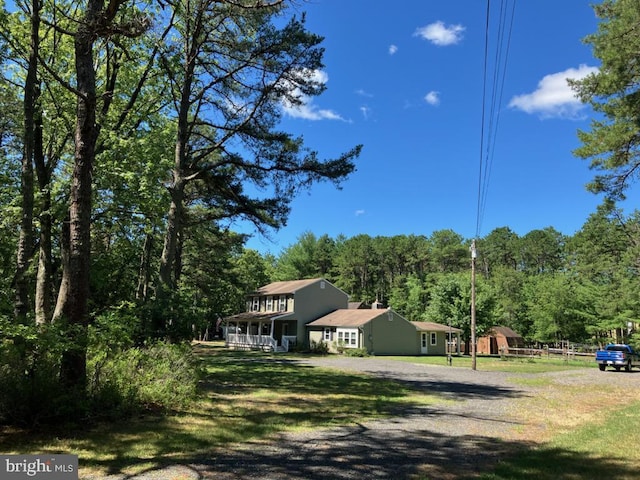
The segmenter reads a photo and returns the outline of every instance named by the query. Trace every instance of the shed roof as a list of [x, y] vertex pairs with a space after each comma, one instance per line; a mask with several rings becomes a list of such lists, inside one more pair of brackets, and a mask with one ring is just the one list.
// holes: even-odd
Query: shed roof
[[509, 327], [501, 326], [493, 326], [489, 331], [487, 335], [501, 335], [505, 337], [512, 338], [521, 338], [521, 335], [516, 332]]
[[387, 314], [390, 310], [360, 309], [339, 309], [307, 324], [307, 326], [324, 327], [357, 327], [365, 324], [377, 317]]
[[254, 291], [253, 294], [266, 295], [273, 295], [294, 293], [298, 290], [312, 284], [324, 280], [321, 278], [315, 278], [313, 279], [308, 279], [288, 281], [280, 281], [271, 283], [261, 287]]
[[448, 331], [459, 333], [462, 331], [461, 329], [433, 322], [411, 321], [410, 323], [415, 326], [418, 331], [428, 331], [430, 332], [437, 331], [450, 332]]

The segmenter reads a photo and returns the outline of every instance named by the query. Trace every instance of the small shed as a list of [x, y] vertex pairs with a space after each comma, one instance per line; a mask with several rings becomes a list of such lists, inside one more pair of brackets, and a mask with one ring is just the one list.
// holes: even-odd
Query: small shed
[[490, 329], [486, 335], [478, 338], [477, 345], [477, 353], [482, 354], [487, 354], [496, 355], [502, 352], [507, 352], [513, 348], [524, 348], [524, 340], [522, 336], [510, 328], [503, 326], [495, 326]]

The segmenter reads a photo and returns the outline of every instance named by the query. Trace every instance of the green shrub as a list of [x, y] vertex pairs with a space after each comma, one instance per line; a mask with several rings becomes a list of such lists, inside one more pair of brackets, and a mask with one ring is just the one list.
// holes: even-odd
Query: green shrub
[[195, 396], [199, 377], [197, 367], [190, 346], [185, 344], [178, 345], [160, 342], [140, 348], [135, 347], [105, 355], [103, 351], [91, 356], [88, 369], [90, 374], [89, 394], [91, 401], [92, 410], [95, 414], [119, 417], [128, 415], [144, 409], [161, 410], [165, 411], [181, 407], [189, 403]]
[[329, 352], [329, 346], [326, 342], [322, 341], [317, 342], [315, 341], [311, 341], [310, 349], [311, 353], [323, 355], [327, 355]]
[[82, 415], [86, 406], [83, 395], [64, 387], [59, 380], [61, 353], [70, 346], [59, 326], [51, 325], [40, 327], [13, 324], [6, 319], [0, 319], [0, 395], [0, 422], [27, 427], [33, 427], [40, 424], [56, 422]]
[[190, 345], [159, 342], [134, 347], [140, 323], [128, 305], [97, 317], [88, 331], [87, 358], [87, 389], [70, 390], [60, 382], [60, 366], [63, 353], [74, 347], [67, 338], [79, 338], [67, 335], [62, 323], [43, 326], [17, 325], [5, 318], [0, 318], [0, 423], [18, 425], [32, 428], [42, 424], [84, 421], [91, 418], [122, 418], [145, 409], [168, 411], [185, 405], [195, 396], [199, 377], [197, 366]]
[[349, 348], [345, 348], [344, 351], [344, 355], [350, 357], [364, 357], [369, 356], [369, 354], [366, 348], [359, 348], [355, 349]]

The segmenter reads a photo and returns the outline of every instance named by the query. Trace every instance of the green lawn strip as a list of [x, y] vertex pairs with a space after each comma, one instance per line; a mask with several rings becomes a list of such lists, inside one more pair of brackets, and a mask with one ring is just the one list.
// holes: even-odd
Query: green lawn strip
[[514, 456], [503, 460], [492, 473], [482, 474], [481, 480], [597, 480], [608, 478], [619, 480], [628, 480], [637, 479], [640, 468], [640, 451], [637, 447], [640, 443], [640, 402], [635, 402], [622, 408], [605, 410], [598, 420], [558, 435], [552, 440], [534, 448], [522, 450]]
[[[505, 360], [497, 357], [477, 357], [476, 367], [478, 370], [510, 372], [513, 373], [540, 373], [569, 370], [579, 368], [595, 368], [596, 365], [593, 359], [586, 360], [572, 360], [566, 361], [562, 359], [549, 357], [507, 357]], [[396, 356], [394, 357], [384, 357], [389, 359], [419, 364], [448, 366], [446, 356]], [[470, 356], [453, 356], [451, 368], [471, 368], [472, 363]]]
[[165, 417], [148, 415], [126, 421], [94, 425], [89, 428], [76, 428], [48, 433], [16, 432], [0, 436], [0, 450], [4, 453], [70, 453], [79, 455], [81, 476], [123, 473], [131, 474], [177, 462], [186, 463], [210, 457], [213, 449], [268, 437], [278, 432], [346, 425], [392, 415], [405, 406], [425, 405], [441, 402], [436, 396], [420, 393], [398, 383], [365, 375], [302, 365], [290, 359], [252, 352], [200, 351], [204, 373], [199, 400], [189, 408]]

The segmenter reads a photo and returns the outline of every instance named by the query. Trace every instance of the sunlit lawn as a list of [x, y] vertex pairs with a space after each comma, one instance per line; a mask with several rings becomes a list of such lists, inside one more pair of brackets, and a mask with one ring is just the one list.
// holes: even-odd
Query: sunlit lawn
[[79, 455], [82, 474], [134, 472], [171, 463], [192, 461], [218, 447], [266, 437], [275, 433], [290, 430], [328, 427], [388, 416], [404, 405], [428, 404], [440, 401], [437, 397], [411, 390], [401, 384], [364, 375], [301, 365], [295, 359], [256, 352], [231, 352], [219, 346], [201, 346], [195, 347], [202, 357], [204, 376], [199, 401], [190, 408], [167, 417], [147, 416], [120, 423], [94, 425], [88, 428], [76, 428], [38, 435], [16, 432], [0, 434], [0, 450], [4, 453], [70, 453]]
[[[279, 432], [337, 426], [393, 415], [403, 406], [432, 404], [445, 401], [436, 396], [415, 391], [402, 384], [355, 373], [313, 367], [299, 363], [300, 355], [276, 355], [258, 352], [235, 352], [226, 350], [219, 344], [196, 345], [196, 352], [201, 356], [204, 373], [199, 400], [188, 409], [166, 417], [147, 415], [127, 421], [83, 427], [74, 426], [36, 435], [31, 432], [0, 431], [0, 451], [4, 453], [74, 453], [80, 457], [81, 476], [125, 473], [130, 474], [175, 463], [196, 462], [218, 448], [269, 437]], [[512, 383], [542, 388], [549, 395], [523, 400], [523, 425], [529, 417], [532, 426], [545, 422], [549, 434], [539, 441], [537, 447], [523, 450], [516, 456], [505, 460], [494, 472], [485, 474], [483, 480], [532, 479], [559, 479], [566, 480], [600, 478], [631, 479], [640, 468], [640, 450], [633, 448], [613, 449], [613, 445], [622, 437], [625, 445], [638, 445], [640, 441], [640, 403], [612, 413], [610, 408], [602, 409], [596, 401], [584, 403], [583, 398], [607, 391], [605, 383], [593, 391], [555, 385], [548, 376], [520, 375], [592, 366], [590, 362], [567, 362], [545, 358], [501, 360], [496, 358], [478, 357], [477, 370], [499, 370], [513, 373]], [[384, 357], [398, 361], [446, 366], [446, 357]], [[452, 368], [471, 368], [470, 357], [454, 357]], [[576, 416], [582, 416], [573, 423], [565, 421]]]
[[633, 480], [640, 478], [640, 451], [637, 447], [640, 443], [640, 402], [636, 402], [623, 408], [605, 412], [597, 419], [586, 424], [557, 435], [552, 440], [534, 448], [523, 450], [500, 463], [493, 472], [482, 475], [480, 480], [598, 480], [602, 479]]
[[[593, 357], [588, 357], [566, 361], [561, 358], [545, 357], [508, 357], [504, 359], [497, 357], [477, 356], [476, 361], [476, 366], [477, 370], [491, 371], [499, 371], [515, 373], [539, 373], [568, 370], [579, 368], [597, 368]], [[423, 364], [448, 366], [447, 356], [396, 356], [385, 358], [412, 363]], [[465, 355], [455, 356], [452, 356], [452, 367], [467, 368], [471, 368], [472, 364], [472, 360], [470, 356]]]

